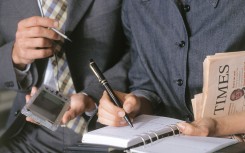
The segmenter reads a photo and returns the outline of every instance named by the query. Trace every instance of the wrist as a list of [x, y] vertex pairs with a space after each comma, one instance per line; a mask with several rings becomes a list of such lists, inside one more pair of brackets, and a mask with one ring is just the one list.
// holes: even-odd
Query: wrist
[[87, 93], [81, 92], [81, 94], [83, 94], [86, 98], [87, 100], [86, 101], [85, 112], [89, 112], [94, 111], [97, 107], [96, 103], [94, 101]]
[[25, 64], [14, 62], [17, 60], [14, 60], [14, 56], [12, 60], [14, 67], [15, 68], [21, 71], [25, 70], [27, 65]]
[[151, 103], [144, 97], [137, 97], [137, 98], [139, 102], [140, 107], [139, 108], [138, 115], [143, 114], [153, 114], [153, 111]]
[[13, 60], [14, 67], [19, 70], [22, 71], [24, 71], [26, 68], [26, 64], [18, 64], [14, 63], [14, 62]]
[[220, 136], [220, 130], [222, 130], [222, 127], [220, 122], [214, 118], [211, 118], [213, 126], [210, 128], [209, 136]]
[[96, 103], [93, 104], [95, 104], [95, 108], [89, 111], [85, 111], [85, 114], [88, 116], [93, 116], [97, 110], [98, 107]]
[[18, 56], [16, 54], [17, 50], [16, 43], [13, 45], [12, 56], [12, 61], [15, 68], [22, 71], [25, 69], [26, 69], [26, 64], [21, 63]]
[[97, 105], [94, 101], [87, 93], [81, 92], [86, 98], [87, 96], [88, 101], [86, 105], [85, 112], [86, 115], [89, 116], [93, 116], [96, 111], [98, 106]]

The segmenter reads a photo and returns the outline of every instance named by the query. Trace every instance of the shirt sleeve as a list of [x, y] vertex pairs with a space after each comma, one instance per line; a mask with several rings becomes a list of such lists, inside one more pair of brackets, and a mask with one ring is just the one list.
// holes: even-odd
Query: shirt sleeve
[[29, 88], [32, 84], [33, 80], [32, 74], [30, 70], [31, 66], [31, 64], [28, 64], [25, 70], [23, 70], [23, 71], [16, 68], [15, 67], [15, 71], [17, 79], [18, 84], [21, 89], [25, 89]]

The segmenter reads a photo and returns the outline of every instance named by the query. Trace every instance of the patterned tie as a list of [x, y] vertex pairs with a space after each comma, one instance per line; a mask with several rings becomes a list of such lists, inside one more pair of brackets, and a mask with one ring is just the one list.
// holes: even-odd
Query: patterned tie
[[[64, 41], [64, 38], [62, 41], [56, 42], [54, 52], [56, 55], [51, 58], [52, 64], [54, 68], [54, 73], [55, 77], [57, 80], [57, 87], [60, 91], [61, 92], [66, 95], [70, 94], [75, 93], [75, 90], [72, 79], [70, 75], [69, 67], [68, 67], [65, 53], [63, 49], [62, 50], [62, 45]], [[64, 32], [65, 30], [65, 23], [67, 15], [67, 1], [65, 0], [42, 0], [42, 7], [44, 15], [45, 16], [56, 20], [59, 21], [59, 31]], [[87, 131], [86, 126], [87, 124], [85, 120], [82, 116], [79, 116], [74, 119], [69, 122], [68, 121], [67, 127], [72, 129], [77, 133], [82, 134]]]

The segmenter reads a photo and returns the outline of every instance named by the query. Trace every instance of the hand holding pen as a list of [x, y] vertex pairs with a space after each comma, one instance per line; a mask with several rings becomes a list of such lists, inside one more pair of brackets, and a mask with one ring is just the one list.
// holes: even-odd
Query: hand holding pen
[[23, 71], [26, 67], [26, 65], [30, 64], [36, 60], [37, 59], [47, 58], [53, 55], [53, 41], [57, 41], [61, 39], [61, 37], [53, 31], [45, 27], [52, 27], [56, 28], [60, 25], [55, 20], [47, 18], [43, 18], [38, 16], [33, 16], [35, 17], [31, 17], [21, 20], [18, 24], [17, 31], [16, 31], [12, 54], [12, 60], [13, 62], [15, 67]]
[[[91, 58], [90, 63], [90, 67], [93, 72], [96, 76], [99, 81], [103, 86], [108, 94], [112, 101], [117, 107], [122, 108], [123, 108], [123, 106], [121, 102], [117, 96], [114, 92], [104, 76], [94, 61]], [[126, 122], [132, 127], [133, 127], [133, 125], [127, 113], [123, 112], [125, 113], [121, 112], [123, 113], [123, 117]]]

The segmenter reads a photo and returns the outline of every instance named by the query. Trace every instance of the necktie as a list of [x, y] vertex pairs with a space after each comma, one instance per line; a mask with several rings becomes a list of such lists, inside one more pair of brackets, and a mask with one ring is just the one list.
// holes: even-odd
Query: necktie
[[[64, 39], [60, 40], [62, 41], [56, 42], [55, 43], [54, 52], [56, 56], [51, 57], [52, 64], [54, 68], [54, 76], [57, 80], [57, 87], [60, 91], [61, 92], [66, 95], [70, 94], [75, 93], [75, 90], [72, 79], [70, 75], [69, 67], [68, 66], [65, 53], [63, 49], [62, 50], [62, 45], [64, 41]], [[42, 0], [42, 7], [44, 15], [45, 16], [56, 20], [59, 21], [59, 31], [64, 32], [65, 30], [65, 23], [67, 15], [67, 1], [65, 0]], [[77, 133], [82, 134], [87, 131], [86, 126], [87, 124], [85, 120], [82, 116], [79, 116], [74, 119], [69, 122], [68, 121], [67, 127], [72, 129]]]

